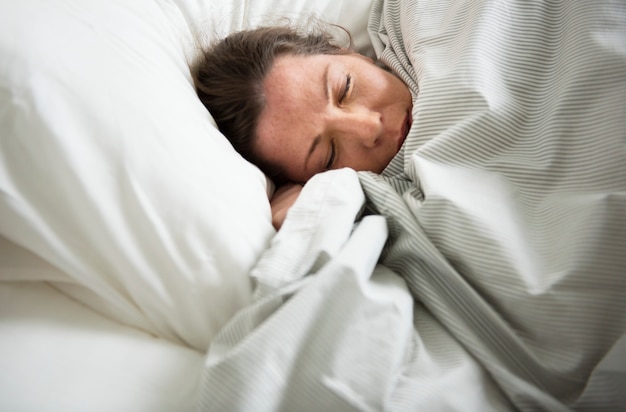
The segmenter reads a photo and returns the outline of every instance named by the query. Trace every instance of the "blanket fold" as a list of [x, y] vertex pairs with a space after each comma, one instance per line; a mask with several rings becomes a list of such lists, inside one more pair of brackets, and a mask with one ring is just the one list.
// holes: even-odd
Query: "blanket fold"
[[413, 124], [404, 146], [381, 176], [347, 169], [326, 172], [309, 181], [274, 241], [251, 274], [256, 284], [255, 301], [235, 317], [212, 344], [205, 368], [201, 406], [222, 410], [345, 410], [610, 411], [626, 409], [626, 254], [626, 91], [626, 6], [616, 1], [376, 0], [373, 5], [369, 28], [377, 55], [408, 84], [413, 96]]

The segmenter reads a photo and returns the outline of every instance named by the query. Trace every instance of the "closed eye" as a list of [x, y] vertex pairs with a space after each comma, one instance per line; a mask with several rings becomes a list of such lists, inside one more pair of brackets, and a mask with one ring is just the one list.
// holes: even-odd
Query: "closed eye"
[[344, 89], [339, 99], [339, 103], [342, 103], [345, 99], [347, 96], [349, 91], [352, 84], [352, 76], [348, 74], [346, 77], [346, 81]]

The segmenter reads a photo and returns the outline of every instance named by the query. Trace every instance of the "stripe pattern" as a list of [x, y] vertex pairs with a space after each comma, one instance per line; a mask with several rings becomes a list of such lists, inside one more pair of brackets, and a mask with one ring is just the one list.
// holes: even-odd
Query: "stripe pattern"
[[381, 176], [359, 173], [371, 213], [386, 215], [391, 235], [381, 261], [405, 278], [414, 297], [482, 364], [517, 410], [615, 410], [625, 407], [618, 392], [625, 390], [626, 370], [607, 378], [603, 357], [626, 356], [623, 346], [626, 319], [626, 4], [612, 1], [511, 1], [466, 0], [448, 1], [382, 0], [375, 2], [370, 21], [370, 30], [378, 56], [411, 87], [414, 103], [412, 129], [403, 148]]
[[[257, 286], [253, 304], [239, 312], [211, 343], [200, 381], [197, 403], [199, 410], [240, 411], [508, 411], [625, 410], [626, 294], [624, 246], [626, 242], [625, 84], [624, 7], [620, 3], [596, 1], [381, 0], [374, 3], [370, 27], [376, 51], [408, 84], [414, 96], [414, 123], [406, 144], [382, 175], [335, 169], [309, 180], [284, 225], [251, 274]], [[352, 229], [364, 202], [361, 191], [366, 194], [365, 215]]]

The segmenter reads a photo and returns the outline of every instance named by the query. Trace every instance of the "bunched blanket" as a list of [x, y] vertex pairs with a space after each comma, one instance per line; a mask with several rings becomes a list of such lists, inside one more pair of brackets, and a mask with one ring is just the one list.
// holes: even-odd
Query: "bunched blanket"
[[623, 410], [626, 406], [626, 109], [626, 5], [612, 1], [457, 1], [379, 0], [372, 9], [370, 31], [378, 57], [408, 84], [413, 94], [413, 126], [402, 149], [381, 176], [347, 169], [320, 174], [308, 182], [279, 233], [252, 273], [256, 286], [255, 302], [238, 314], [214, 341], [207, 356], [200, 405], [218, 410], [460, 410], [526, 410], [530, 411]]

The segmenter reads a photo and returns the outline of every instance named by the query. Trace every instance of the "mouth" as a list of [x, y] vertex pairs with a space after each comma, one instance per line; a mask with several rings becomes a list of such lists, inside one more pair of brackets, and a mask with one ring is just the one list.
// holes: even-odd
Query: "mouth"
[[401, 131], [401, 135], [398, 146], [398, 151], [399, 151], [404, 143], [409, 132], [412, 124], [412, 118], [411, 111], [407, 111], [407, 113], [404, 120]]

